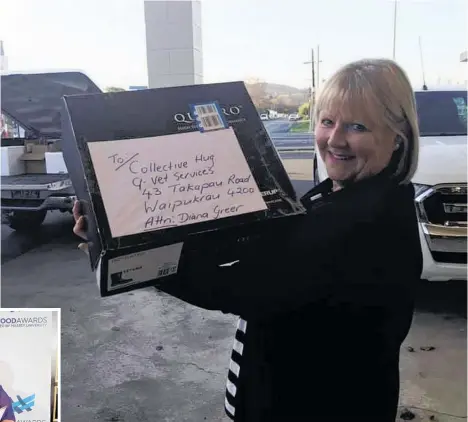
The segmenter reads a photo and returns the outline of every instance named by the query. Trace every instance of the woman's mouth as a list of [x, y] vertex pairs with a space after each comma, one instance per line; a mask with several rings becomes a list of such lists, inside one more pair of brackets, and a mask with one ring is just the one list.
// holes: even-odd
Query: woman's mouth
[[330, 151], [328, 151], [328, 152], [333, 159], [341, 161], [347, 161], [351, 160], [355, 158], [355, 156], [347, 154], [342, 154], [334, 153]]

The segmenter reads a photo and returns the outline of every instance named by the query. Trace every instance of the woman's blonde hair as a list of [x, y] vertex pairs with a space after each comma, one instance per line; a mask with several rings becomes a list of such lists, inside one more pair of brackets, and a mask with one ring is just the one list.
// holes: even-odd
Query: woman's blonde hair
[[404, 70], [392, 60], [384, 59], [364, 59], [349, 64], [343, 67], [326, 81], [318, 96], [314, 112], [314, 119], [317, 123], [321, 111], [329, 111], [337, 108], [341, 111], [345, 111], [349, 115], [371, 119], [375, 123], [381, 126], [383, 124], [395, 133], [395, 141], [399, 143], [399, 154], [394, 156], [398, 159], [394, 176], [398, 178], [400, 183], [405, 184], [410, 182], [417, 168], [419, 151], [419, 135], [418, 120], [414, 93], [410, 82]]

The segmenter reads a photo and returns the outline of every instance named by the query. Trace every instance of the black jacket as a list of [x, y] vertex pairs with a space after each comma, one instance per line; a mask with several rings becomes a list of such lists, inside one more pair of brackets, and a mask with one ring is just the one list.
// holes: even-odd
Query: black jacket
[[228, 373], [237, 390], [234, 395], [226, 394], [235, 409], [235, 422], [307, 421], [334, 422], [369, 420], [394, 422], [399, 394], [399, 349], [409, 330], [413, 312], [413, 291], [422, 271], [422, 259], [412, 185], [397, 185], [384, 173], [332, 193], [330, 179], [313, 188], [302, 200], [308, 211], [307, 215], [265, 223], [261, 237], [228, 260], [241, 259], [235, 265], [220, 267], [228, 258], [214, 254], [220, 243], [206, 244], [184, 264], [185, 271], [178, 282], [161, 283], [158, 288], [196, 306], [238, 315], [248, 323], [247, 331], [235, 334], [243, 346], [242, 355], [232, 352], [241, 369], [238, 378]]

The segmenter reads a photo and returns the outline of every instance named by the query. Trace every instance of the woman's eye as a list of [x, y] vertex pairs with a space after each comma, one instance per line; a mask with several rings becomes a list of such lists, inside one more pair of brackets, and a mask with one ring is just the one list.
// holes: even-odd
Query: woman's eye
[[360, 132], [367, 132], [368, 130], [365, 126], [361, 124], [355, 123], [356, 124], [351, 124], [349, 125], [352, 130]]
[[329, 119], [322, 119], [321, 122], [322, 125], [328, 127], [332, 125], [334, 123]]

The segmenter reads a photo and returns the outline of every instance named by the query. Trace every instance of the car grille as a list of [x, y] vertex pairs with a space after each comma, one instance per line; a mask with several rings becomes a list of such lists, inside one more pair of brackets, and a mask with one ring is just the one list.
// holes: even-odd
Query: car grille
[[463, 264], [467, 264], [467, 253], [455, 252], [441, 252], [433, 251], [432, 254], [434, 261], [444, 263]]
[[[419, 200], [417, 199], [420, 219], [424, 226], [432, 228], [430, 234], [426, 231], [426, 236], [432, 256], [434, 261], [442, 263], [461, 264], [467, 264], [466, 240], [467, 214], [467, 185], [457, 184], [443, 185], [436, 186], [425, 192]], [[445, 234], [436, 234], [438, 232], [445, 232]], [[456, 234], [451, 231], [456, 229]]]
[[434, 187], [433, 193], [426, 198], [422, 203], [428, 223], [448, 226], [457, 225], [466, 225], [467, 219], [467, 214], [466, 210], [467, 204], [467, 189], [466, 185], [453, 185], [447, 186]]

